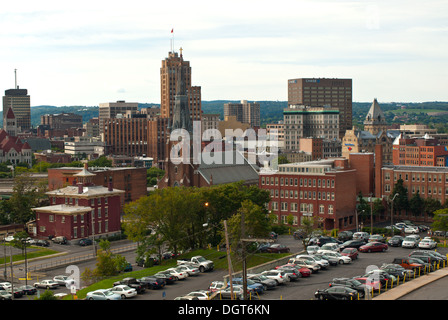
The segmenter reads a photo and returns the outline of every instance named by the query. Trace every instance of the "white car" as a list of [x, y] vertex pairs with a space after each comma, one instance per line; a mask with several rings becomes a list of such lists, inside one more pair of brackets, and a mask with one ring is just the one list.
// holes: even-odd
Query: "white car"
[[[323, 245], [322, 245], [320, 249], [321, 250], [326, 250], [338, 252], [340, 251], [340, 247], [339, 244], [335, 243], [327, 243]], [[319, 250], [318, 251], [319, 253]]]
[[59, 285], [63, 286], [67, 286], [71, 285], [75, 283], [75, 281], [67, 276], [63, 275], [59, 275], [61, 276], [55, 276], [53, 279], [53, 281], [57, 282]]
[[316, 245], [317, 246], [311, 245], [313, 246], [308, 246], [306, 250], [308, 254], [312, 254], [317, 253], [320, 248], [320, 247]]
[[117, 285], [110, 289], [110, 291], [121, 296], [122, 299], [135, 297], [137, 294], [137, 290], [126, 285]]
[[213, 292], [218, 291], [222, 289], [226, 288], [226, 284], [222, 281], [214, 281], [210, 284], [209, 289], [209, 291]]
[[414, 226], [409, 226], [409, 225], [405, 227], [404, 230], [405, 233], [415, 234], [419, 234], [420, 231], [419, 231], [418, 227]]
[[329, 264], [328, 260], [322, 259], [316, 256], [312, 255], [297, 255], [296, 258], [304, 258], [308, 259], [313, 260], [322, 268], [320, 269], [326, 269], [329, 265]]
[[419, 242], [418, 247], [422, 249], [433, 249], [437, 247], [437, 243], [432, 239], [425, 238]]
[[276, 280], [278, 284], [283, 284], [289, 281], [289, 278], [286, 273], [282, 272], [278, 270], [269, 270], [261, 273], [263, 275], [270, 279]]
[[420, 237], [417, 235], [410, 235], [405, 237], [402, 243], [402, 247], [405, 248], [417, 248], [420, 241]]
[[319, 264], [314, 260], [308, 259], [309, 258], [305, 258], [301, 257], [303, 258], [293, 258], [289, 259], [288, 264], [296, 265], [297, 266], [307, 268], [313, 273], [314, 273], [318, 272], [321, 268]]
[[181, 280], [188, 278], [189, 275], [188, 272], [182, 270], [178, 267], [176, 268], [170, 268], [166, 270], [169, 271], [171, 275], [173, 275], [176, 279]]
[[35, 283], [34, 282], [34, 287], [38, 288], [55, 289], [59, 287], [59, 283], [53, 280], [42, 280], [42, 281]]
[[339, 252], [330, 251], [324, 250], [320, 250], [319, 254], [320, 253], [324, 254], [327, 256], [329, 256], [337, 259], [339, 264], [348, 264], [352, 263], [352, 259], [350, 257], [341, 255]]
[[12, 286], [10, 282], [1, 282], [0, 285], [0, 290], [10, 290]]
[[200, 272], [199, 268], [195, 268], [189, 265], [180, 265], [176, 268], [178, 269], [186, 272], [190, 275], [188, 276], [196, 276], [200, 274]]
[[199, 291], [194, 291], [187, 294], [187, 296], [191, 296], [199, 298], [197, 299], [199, 300], [209, 300], [209, 293], [207, 291], [203, 290], [197, 290]]

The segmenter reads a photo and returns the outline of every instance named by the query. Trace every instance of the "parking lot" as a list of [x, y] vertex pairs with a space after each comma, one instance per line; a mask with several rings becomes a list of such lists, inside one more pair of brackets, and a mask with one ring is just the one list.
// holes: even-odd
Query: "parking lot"
[[[259, 295], [255, 295], [251, 297], [254, 300], [314, 300], [314, 292], [318, 289], [323, 289], [328, 287], [330, 281], [334, 278], [359, 276], [364, 274], [373, 266], [379, 267], [385, 263], [390, 263], [396, 258], [407, 257], [413, 249], [409, 249], [398, 247], [389, 247], [388, 251], [373, 253], [360, 253], [358, 259], [349, 264], [344, 265], [330, 266], [325, 270], [321, 270], [307, 278], [302, 278], [295, 282], [289, 282]], [[170, 300], [196, 290], [206, 290], [212, 281], [222, 281], [227, 274], [227, 270], [214, 270], [216, 271], [202, 273], [197, 276], [191, 277], [184, 280], [180, 280], [173, 284], [167, 285], [164, 288], [155, 290], [148, 290], [144, 293], [132, 298], [136, 300]], [[291, 254], [295, 254], [302, 251], [302, 246], [301, 241], [293, 239], [291, 235], [279, 236], [278, 242], [287, 246], [291, 249]], [[65, 274], [65, 268], [60, 268], [45, 272], [45, 278], [51, 278], [56, 275]], [[81, 271], [87, 267], [93, 268], [96, 261], [91, 261], [77, 264]], [[122, 255], [127, 257], [128, 261], [135, 261], [135, 253], [130, 252]], [[69, 293], [68, 288], [61, 287], [53, 291], [56, 293]], [[440, 248], [436, 250], [445, 256], [448, 252], [448, 248]], [[134, 270], [140, 269], [134, 265]]]

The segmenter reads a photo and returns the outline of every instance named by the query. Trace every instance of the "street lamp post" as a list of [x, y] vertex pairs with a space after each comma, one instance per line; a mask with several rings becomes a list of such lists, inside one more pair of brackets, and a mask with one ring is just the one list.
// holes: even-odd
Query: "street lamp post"
[[22, 239], [22, 244], [24, 248], [25, 256], [25, 283], [26, 287], [28, 285], [27, 280], [28, 276], [27, 271], [27, 241], [26, 239]]
[[391, 226], [392, 234], [394, 233], [393, 226], [393, 217], [394, 213], [393, 209], [394, 201], [397, 195], [399, 195], [399, 193], [395, 193], [395, 194], [392, 199], [391, 202]]

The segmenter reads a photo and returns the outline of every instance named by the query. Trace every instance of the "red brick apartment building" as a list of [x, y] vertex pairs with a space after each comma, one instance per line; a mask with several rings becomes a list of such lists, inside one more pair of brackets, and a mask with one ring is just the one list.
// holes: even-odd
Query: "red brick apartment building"
[[268, 210], [277, 216], [279, 223], [286, 223], [288, 215], [293, 215], [293, 225], [300, 226], [303, 217], [316, 217], [320, 226], [327, 230], [336, 229], [350, 229], [356, 227], [356, 219], [355, 214], [358, 191], [368, 194], [373, 191], [373, 153], [364, 154], [356, 154], [348, 159], [342, 158], [337, 158], [306, 162], [279, 165], [278, 171], [272, 172], [261, 170], [259, 181], [259, 187], [270, 191], [271, 199]]
[[[108, 187], [110, 181], [115, 188], [124, 191], [121, 195], [121, 202], [122, 204], [134, 201], [147, 194], [146, 168], [140, 168], [130, 167], [118, 168], [112, 167], [110, 168], [91, 168], [88, 170], [96, 175], [92, 178], [92, 183], [98, 186]], [[83, 168], [69, 167], [63, 167], [61, 168], [54, 168], [48, 169], [48, 189], [53, 190], [73, 185], [77, 180], [77, 175]]]
[[75, 175], [77, 182], [76, 184], [59, 189], [47, 192], [50, 202], [49, 206], [33, 208], [36, 216], [36, 231], [38, 237], [59, 236], [64, 236], [69, 240], [78, 239], [94, 235], [98, 237], [120, 233], [121, 202], [120, 198], [123, 191], [112, 188], [111, 182], [108, 187], [98, 186], [92, 182], [95, 175], [84, 168]]
[[448, 149], [445, 145], [441, 145], [438, 140], [425, 135], [424, 137], [416, 138], [412, 138], [400, 137], [397, 143], [393, 145], [393, 165], [410, 166], [440, 166], [444, 167], [447, 166]]

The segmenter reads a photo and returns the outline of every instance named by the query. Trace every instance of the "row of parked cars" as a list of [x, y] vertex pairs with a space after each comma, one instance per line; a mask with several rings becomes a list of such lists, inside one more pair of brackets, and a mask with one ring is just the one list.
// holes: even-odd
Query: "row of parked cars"
[[212, 271], [214, 268], [213, 262], [201, 256], [196, 256], [188, 260], [177, 260], [177, 266], [160, 271], [153, 275], [139, 278], [128, 277], [114, 283], [112, 288], [100, 289], [86, 293], [86, 300], [120, 300], [134, 297], [139, 294], [143, 294], [148, 290], [156, 290], [164, 288], [167, 285], [173, 284], [178, 281], [197, 276], [202, 272]]

